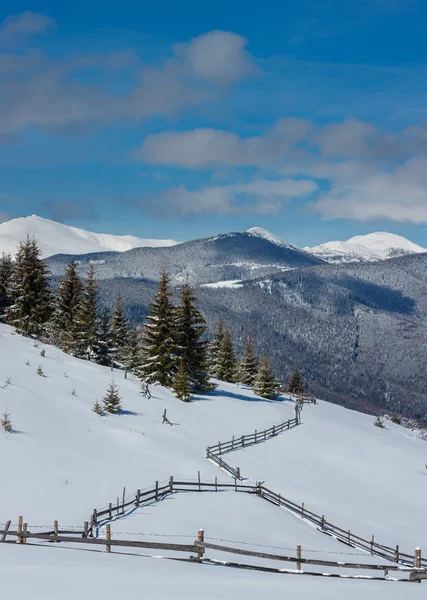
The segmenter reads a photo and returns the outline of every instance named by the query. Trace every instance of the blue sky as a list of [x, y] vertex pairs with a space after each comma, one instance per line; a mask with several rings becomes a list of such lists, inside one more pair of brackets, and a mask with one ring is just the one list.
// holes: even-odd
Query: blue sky
[[422, 0], [293, 0], [254, 2], [237, 0], [211, 3], [167, 1], [152, 3], [75, 0], [71, 3], [49, 1], [25, 2], [2, 0], [0, 18], [0, 221], [32, 213], [96, 231], [152, 237], [169, 237], [182, 240], [259, 225], [296, 244], [309, 245], [377, 230], [394, 231], [427, 246], [427, 102], [426, 67], [427, 3]]

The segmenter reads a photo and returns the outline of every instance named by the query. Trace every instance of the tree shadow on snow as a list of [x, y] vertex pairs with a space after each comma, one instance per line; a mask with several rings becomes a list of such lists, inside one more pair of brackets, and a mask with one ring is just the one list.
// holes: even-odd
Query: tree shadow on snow
[[274, 399], [268, 399], [264, 398], [247, 396], [245, 395], [232, 392], [228, 392], [220, 390], [214, 390], [206, 395], [210, 397], [193, 397], [193, 401], [200, 401], [213, 399], [216, 397], [220, 397], [231, 398], [248, 402], [274, 403], [276, 404], [281, 403], [286, 401], [286, 399], [281, 397]]

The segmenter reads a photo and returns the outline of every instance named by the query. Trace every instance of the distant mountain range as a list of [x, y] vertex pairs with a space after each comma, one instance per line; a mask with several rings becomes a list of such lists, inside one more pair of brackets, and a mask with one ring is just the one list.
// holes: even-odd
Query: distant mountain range
[[17, 218], [0, 224], [0, 252], [15, 254], [21, 241], [25, 239], [27, 235], [34, 236], [45, 258], [57, 254], [83, 254], [96, 252], [113, 251], [122, 252], [138, 247], [155, 247], [172, 246], [178, 243], [172, 240], [143, 239], [132, 236], [119, 236], [95, 233], [69, 226], [33, 215], [25, 218]]
[[[165, 248], [179, 245], [173, 240], [146, 239], [133, 236], [120, 236], [90, 232], [33, 215], [25, 218], [17, 218], [0, 224], [0, 252], [15, 254], [20, 242], [28, 235], [35, 236], [45, 258], [58, 254], [79, 255], [107, 252], [123, 253], [138, 248]], [[280, 239], [273, 234], [259, 227], [254, 227], [244, 232], [239, 232], [239, 235], [251, 236], [270, 243], [272, 247], [288, 250], [300, 258], [300, 265], [290, 264], [296, 262], [291, 260], [287, 266], [292, 268], [310, 262], [309, 255], [316, 260], [310, 264], [318, 264], [317, 259], [331, 263], [348, 263], [371, 262], [412, 254], [427, 252], [426, 249], [400, 236], [385, 232], [379, 232], [354, 237], [346, 241], [334, 241], [311, 247], [301, 249]], [[238, 236], [237, 232], [206, 238], [213, 242], [231, 235]], [[207, 240], [195, 240], [195, 242], [202, 242]]]
[[346, 241], [341, 241], [329, 242], [310, 248], [305, 248], [306, 251], [328, 262], [335, 263], [375, 262], [401, 256], [427, 252], [426, 249], [412, 242], [401, 236], [385, 232], [377, 232], [366, 235], [356, 236]]

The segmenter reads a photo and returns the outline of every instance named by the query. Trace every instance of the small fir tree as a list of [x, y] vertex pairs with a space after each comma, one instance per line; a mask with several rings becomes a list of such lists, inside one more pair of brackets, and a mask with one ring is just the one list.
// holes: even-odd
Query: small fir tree
[[191, 398], [191, 388], [189, 375], [185, 366], [184, 359], [181, 358], [179, 366], [178, 371], [175, 377], [173, 389], [174, 389], [176, 395], [180, 400], [188, 402]]
[[250, 338], [248, 338], [242, 359], [241, 359], [239, 367], [239, 379], [240, 383], [250, 386], [252, 386], [254, 382], [257, 371], [257, 358], [256, 358], [252, 342]]
[[196, 307], [196, 300], [193, 289], [188, 283], [182, 287], [180, 297], [180, 304], [175, 310], [176, 318], [175, 322], [178, 351], [179, 360], [184, 362], [185, 369], [191, 386], [195, 391], [204, 392], [211, 391], [214, 387], [209, 380], [207, 360], [207, 344], [203, 337], [206, 331], [206, 322], [204, 316]]
[[37, 370], [37, 374], [42, 377], [46, 376], [45, 375], [45, 374], [41, 366], [39, 366]]
[[102, 407], [98, 401], [96, 401], [92, 409], [93, 412], [101, 416], [104, 414]]
[[126, 349], [129, 339], [129, 325], [125, 313], [122, 297], [119, 295], [116, 301], [115, 307], [112, 315], [109, 334], [111, 346], [111, 351], [113, 359], [122, 365], [124, 363], [126, 355]]
[[214, 376], [223, 381], [234, 382], [236, 373], [236, 362], [233, 343], [229, 330], [225, 328], [223, 336], [219, 345]]
[[375, 426], [381, 428], [385, 428], [384, 422], [383, 418], [379, 415], [378, 415], [374, 423]]
[[119, 394], [118, 389], [113, 380], [107, 391], [107, 393], [103, 400], [105, 411], [112, 414], [119, 414], [121, 410], [121, 399]]
[[13, 431], [12, 424], [10, 418], [10, 413], [8, 413], [7, 408], [6, 406], [6, 409], [2, 416], [0, 423], [1, 426], [4, 431], [10, 433]]
[[301, 394], [304, 392], [304, 388], [303, 379], [300, 371], [296, 367], [293, 371], [289, 380], [288, 387], [288, 392], [292, 394]]
[[12, 278], [13, 267], [13, 263], [10, 255], [3, 253], [0, 259], [0, 319], [1, 321], [6, 309], [11, 305], [12, 301], [10, 294], [10, 289]]
[[161, 277], [158, 292], [149, 306], [149, 314], [146, 320], [143, 332], [143, 343], [142, 354], [141, 377], [148, 383], [157, 383], [166, 387], [172, 387], [178, 367], [178, 352], [175, 319], [175, 308], [170, 300], [171, 294], [169, 290], [169, 275], [163, 270]]
[[123, 362], [125, 367], [137, 375], [139, 375], [141, 370], [141, 361], [142, 363], [140, 332], [137, 326], [135, 324], [129, 329], [129, 333], [126, 347], [123, 350]]
[[99, 312], [100, 314], [98, 292], [94, 268], [91, 264], [83, 289], [80, 301], [76, 311], [74, 332], [75, 344], [75, 353], [78, 357], [90, 360], [94, 359], [95, 355], [95, 350], [98, 340]]
[[41, 258], [41, 252], [35, 240], [27, 237], [26, 241], [22, 242], [19, 247], [10, 280], [10, 292], [11, 304], [5, 309], [5, 321], [16, 328], [22, 334], [28, 336], [39, 336], [44, 330], [45, 325], [50, 315], [51, 302], [48, 281], [49, 276], [47, 267]]
[[256, 376], [254, 382], [253, 390], [255, 394], [264, 398], [271, 399], [275, 398], [277, 395], [276, 384], [276, 380], [274, 376], [268, 359], [265, 356], [260, 362]]

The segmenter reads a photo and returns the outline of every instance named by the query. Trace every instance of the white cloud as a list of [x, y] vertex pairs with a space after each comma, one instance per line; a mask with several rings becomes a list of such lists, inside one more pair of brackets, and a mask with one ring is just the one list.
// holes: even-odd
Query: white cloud
[[49, 29], [55, 27], [56, 24], [54, 20], [47, 16], [37, 13], [27, 11], [22, 13], [10, 16], [3, 21], [0, 25], [0, 43], [8, 42], [14, 38], [20, 36], [26, 36], [45, 33]]
[[345, 218], [365, 221], [379, 218], [419, 224], [427, 223], [427, 158], [420, 158], [409, 161], [405, 164], [397, 167], [392, 171], [377, 171], [363, 178], [350, 178], [346, 181], [340, 181], [333, 183], [330, 191], [320, 197], [314, 204], [315, 210], [327, 219]]
[[221, 84], [230, 84], [248, 75], [255, 74], [258, 70], [255, 66], [249, 53], [245, 50], [248, 40], [237, 34], [225, 31], [212, 31], [194, 38], [189, 44], [176, 44], [175, 49], [176, 54], [188, 61], [196, 75], [204, 79]]
[[149, 200], [144, 199], [136, 204], [143, 208], [148, 208], [157, 216], [164, 217], [164, 215], [171, 217], [179, 215], [184, 217], [203, 214], [229, 215], [248, 214], [276, 214], [282, 210], [284, 203], [294, 198], [300, 198], [308, 196], [317, 189], [317, 185], [314, 181], [287, 179], [276, 180], [260, 179], [248, 183], [207, 187], [197, 190], [189, 190], [183, 186], [170, 189]]

